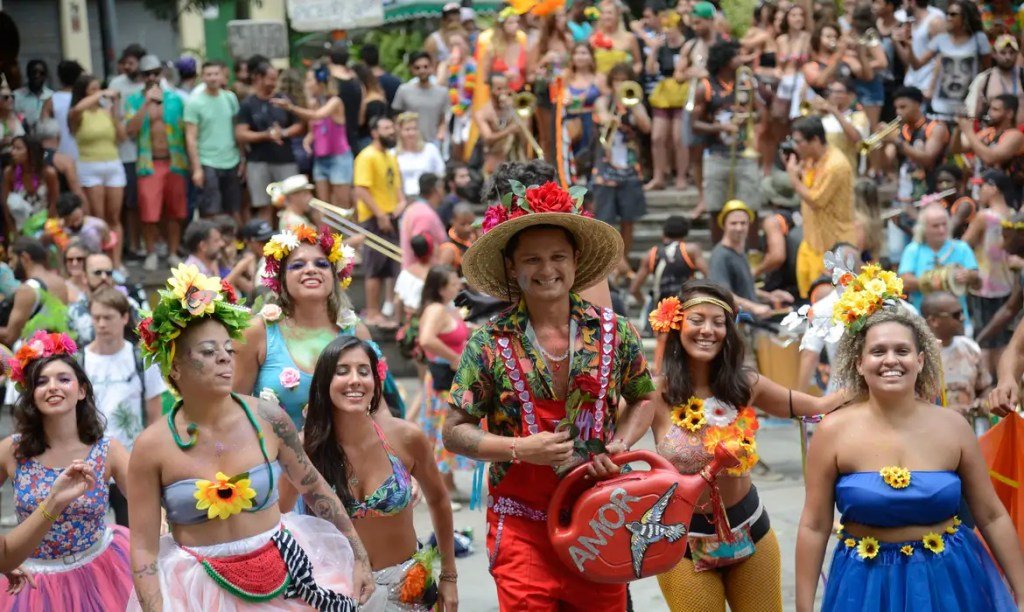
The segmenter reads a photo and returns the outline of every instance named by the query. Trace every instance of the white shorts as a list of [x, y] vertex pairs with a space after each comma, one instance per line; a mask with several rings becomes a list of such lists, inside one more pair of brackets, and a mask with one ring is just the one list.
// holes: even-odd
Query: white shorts
[[91, 162], [77, 161], [77, 170], [80, 182], [84, 188], [89, 188], [102, 186], [107, 187], [125, 187], [127, 183], [123, 164], [118, 160], [113, 161]]

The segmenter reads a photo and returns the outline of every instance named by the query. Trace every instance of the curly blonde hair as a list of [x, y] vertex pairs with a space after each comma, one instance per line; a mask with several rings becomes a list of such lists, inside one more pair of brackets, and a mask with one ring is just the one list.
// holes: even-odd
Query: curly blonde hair
[[941, 357], [939, 343], [923, 319], [902, 306], [886, 307], [881, 309], [869, 317], [858, 334], [844, 334], [839, 343], [836, 362], [832, 372], [840, 387], [850, 389], [865, 397], [868, 391], [864, 378], [857, 370], [857, 363], [865, 347], [868, 330], [877, 325], [891, 322], [898, 323], [909, 329], [912, 333], [917, 350], [924, 353], [924, 365], [915, 382], [915, 392], [920, 399], [930, 400], [937, 396], [940, 390], [941, 370]]

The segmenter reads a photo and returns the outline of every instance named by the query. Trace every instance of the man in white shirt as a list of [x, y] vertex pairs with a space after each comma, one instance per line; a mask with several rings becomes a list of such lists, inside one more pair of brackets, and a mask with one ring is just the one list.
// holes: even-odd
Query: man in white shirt
[[[930, 0], [908, 0], [906, 9], [902, 9], [896, 12], [896, 18], [903, 26], [893, 31], [893, 38], [895, 42], [909, 41], [914, 54], [919, 57], [925, 53], [932, 38], [946, 31], [944, 11], [934, 6], [929, 6]], [[904, 86], [915, 87], [925, 92], [926, 99], [932, 95], [936, 62], [930, 62], [916, 69], [912, 68], [909, 56], [900, 45], [897, 45], [897, 51], [907, 68], [904, 79]]]
[[[90, 311], [96, 336], [94, 341], [86, 346], [78, 358], [93, 387], [97, 409], [104, 415], [106, 422], [106, 436], [119, 440], [130, 452], [135, 440], [145, 427], [161, 417], [162, 395], [166, 388], [158, 366], [144, 367], [139, 348], [125, 338], [131, 307], [126, 297], [114, 288], [107, 287], [95, 292], [90, 299]], [[118, 525], [128, 526], [127, 502], [115, 485], [110, 486], [110, 501]]]

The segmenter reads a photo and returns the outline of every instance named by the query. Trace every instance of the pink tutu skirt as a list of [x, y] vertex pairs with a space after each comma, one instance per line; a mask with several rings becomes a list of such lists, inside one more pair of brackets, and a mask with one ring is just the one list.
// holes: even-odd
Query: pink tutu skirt
[[[300, 598], [287, 599], [279, 598], [267, 602], [251, 603], [234, 596], [214, 581], [195, 557], [183, 550], [169, 534], [161, 537], [158, 558], [159, 578], [165, 611], [193, 610], [228, 612], [240, 612], [278, 610], [307, 610], [312, 609]], [[313, 566], [313, 576], [318, 586], [348, 595], [352, 594], [353, 556], [349, 541], [335, 526], [320, 518], [289, 513], [282, 516], [282, 523], [306, 554]], [[198, 555], [212, 558], [239, 555], [254, 551], [267, 543], [280, 529], [276, 527], [268, 531], [240, 540], [209, 546], [189, 547]], [[130, 612], [142, 610], [133, 591], [127, 608]]]
[[6, 595], [7, 579], [0, 576], [0, 610], [15, 612], [46, 612], [53, 611], [106, 612], [123, 610], [133, 590], [129, 556], [130, 547], [128, 530], [121, 526], [110, 526], [94, 551], [89, 551], [76, 560], [48, 560], [30, 559], [20, 566], [32, 574], [36, 585], [34, 589], [27, 586], [16, 596]]

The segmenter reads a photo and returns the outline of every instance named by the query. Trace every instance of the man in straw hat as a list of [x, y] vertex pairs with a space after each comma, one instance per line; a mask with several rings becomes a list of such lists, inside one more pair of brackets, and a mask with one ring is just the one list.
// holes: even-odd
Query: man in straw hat
[[[547, 535], [546, 509], [563, 473], [583, 461], [593, 459], [587, 473], [598, 479], [619, 471], [608, 455], [625, 451], [648, 430], [652, 417], [644, 398], [655, 389], [634, 327], [607, 308], [599, 308], [579, 297], [580, 290], [605, 280], [622, 256], [623, 242], [614, 228], [580, 213], [581, 192], [566, 193], [553, 182], [527, 187], [517, 181], [509, 181], [510, 191], [486, 211], [482, 234], [464, 254], [463, 274], [474, 289], [514, 304], [474, 333], [462, 355], [451, 390], [450, 409], [444, 429], [444, 446], [452, 452], [492, 463], [489, 479], [487, 546], [501, 610], [520, 610], [528, 601], [531, 609], [625, 610], [626, 586], [590, 582], [558, 561]], [[480, 429], [480, 419], [488, 418], [488, 432]], [[620, 413], [620, 398], [628, 408]]]

